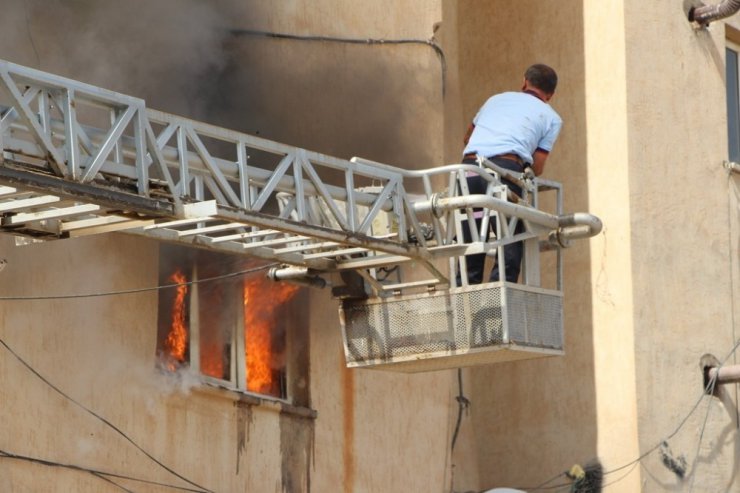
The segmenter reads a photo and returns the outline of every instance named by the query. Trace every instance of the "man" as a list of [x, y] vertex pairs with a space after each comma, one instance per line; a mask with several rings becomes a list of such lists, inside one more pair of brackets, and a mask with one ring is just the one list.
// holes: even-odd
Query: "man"
[[[477, 113], [466, 134], [463, 164], [477, 164], [477, 156], [484, 157], [500, 167], [520, 173], [530, 166], [537, 177], [543, 172], [546, 160], [560, 132], [562, 120], [548, 103], [554, 94], [557, 84], [557, 74], [551, 67], [541, 64], [534, 64], [526, 70], [521, 92], [507, 92], [495, 95], [488, 99]], [[506, 281], [517, 282], [519, 275], [523, 253], [523, 242], [518, 242], [504, 247]], [[469, 284], [477, 284], [482, 281], [485, 253], [465, 257]], [[478, 175], [470, 174], [467, 179], [470, 194], [486, 194], [486, 182]], [[473, 241], [466, 220], [463, 224], [463, 235], [466, 242]], [[490, 281], [499, 281], [499, 269], [497, 264], [490, 274]], [[509, 189], [521, 197], [521, 189], [508, 181], [504, 180]], [[522, 220], [517, 223], [515, 233], [524, 232]], [[476, 215], [476, 221], [480, 228], [480, 211]], [[460, 281], [458, 273], [458, 286]]]

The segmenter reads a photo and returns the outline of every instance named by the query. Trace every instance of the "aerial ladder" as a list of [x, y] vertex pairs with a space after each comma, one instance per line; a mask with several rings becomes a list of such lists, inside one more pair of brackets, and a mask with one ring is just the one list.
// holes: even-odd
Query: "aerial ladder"
[[[270, 279], [320, 287], [330, 286], [338, 307], [348, 366], [415, 372], [563, 354], [562, 250], [573, 241], [597, 235], [602, 228], [599, 218], [587, 213], [564, 214], [561, 184], [502, 169], [482, 158], [477, 165], [453, 164], [414, 172], [360, 158], [345, 160], [150, 109], [140, 99], [0, 60], [0, 232], [15, 235], [17, 244], [119, 232], [221, 252], [255, 257], [279, 264], [268, 272]], [[467, 285], [464, 260], [467, 255], [486, 253], [494, 263], [502, 258], [504, 245], [519, 241], [525, 245], [522, 283], [499, 282]], [[487, 194], [467, 194], [466, 173], [477, 173], [488, 182]], [[502, 183], [503, 177], [523, 187], [523, 197], [514, 196]], [[472, 241], [462, 242], [462, 223], [470, 220]], [[473, 209], [484, 211], [479, 229], [473, 220]], [[516, 223], [524, 223], [524, 232], [515, 233]], [[495, 235], [483, 234], [493, 225]]]

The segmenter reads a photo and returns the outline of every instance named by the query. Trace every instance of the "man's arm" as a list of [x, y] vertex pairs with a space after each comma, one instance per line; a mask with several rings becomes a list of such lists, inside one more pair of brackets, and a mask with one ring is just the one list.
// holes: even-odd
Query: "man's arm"
[[464, 137], [464, 145], [467, 145], [475, 127], [474, 123], [471, 123], [468, 128], [466, 133]]
[[540, 176], [543, 172], [548, 155], [549, 157], [549, 152], [539, 148], [534, 151], [533, 156], [533, 162], [532, 167], [534, 172], [536, 176]]

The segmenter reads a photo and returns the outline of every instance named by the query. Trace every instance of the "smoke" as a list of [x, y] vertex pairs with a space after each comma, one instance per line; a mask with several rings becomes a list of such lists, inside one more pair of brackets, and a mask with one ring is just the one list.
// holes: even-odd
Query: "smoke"
[[434, 51], [426, 46], [406, 45], [351, 45], [295, 39], [280, 39], [236, 34], [226, 47], [232, 54], [221, 84], [224, 89], [219, 102], [224, 120], [219, 124], [245, 132], [347, 159], [353, 156], [360, 156], [400, 166], [415, 168], [432, 166], [433, 143], [419, 144], [418, 137], [434, 135], [434, 122], [414, 112], [413, 108], [427, 107], [439, 101], [441, 90], [439, 72], [419, 74], [420, 66], [407, 64], [410, 55], [437, 63]]
[[25, 65], [145, 99], [149, 107], [196, 118], [207, 114], [209, 103], [219, 89], [213, 82], [226, 63], [222, 44], [229, 31], [230, 22], [227, 14], [217, 3], [193, 0], [42, 0], [4, 0], [0, 27], [0, 57]]

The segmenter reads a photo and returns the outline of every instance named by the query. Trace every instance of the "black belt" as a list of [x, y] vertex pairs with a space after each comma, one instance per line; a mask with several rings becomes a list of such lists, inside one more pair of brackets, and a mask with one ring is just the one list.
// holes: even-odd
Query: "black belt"
[[[521, 157], [516, 154], [512, 153], [505, 154], [501, 154], [487, 157], [487, 159], [491, 160], [495, 158], [505, 159], [513, 161], [522, 166], [526, 166], [524, 161]], [[468, 153], [463, 156], [464, 159], [477, 159], [478, 155], [475, 153]]]

